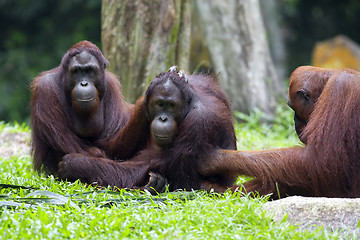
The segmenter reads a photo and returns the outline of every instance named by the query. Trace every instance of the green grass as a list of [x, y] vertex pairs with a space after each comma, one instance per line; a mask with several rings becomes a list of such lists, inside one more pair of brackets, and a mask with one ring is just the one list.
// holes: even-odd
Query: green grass
[[275, 112], [275, 117], [271, 117], [267, 116], [259, 110], [257, 108], [248, 115], [239, 112], [235, 112], [235, 129], [238, 142], [238, 149], [245, 150], [256, 150], [273, 148], [288, 147], [296, 145], [302, 145], [298, 138], [294, 129], [293, 112], [287, 107], [278, 106]]
[[28, 132], [30, 127], [23, 123], [23, 124], [16, 123], [10, 124], [6, 124], [5, 122], [1, 122], [0, 120], [0, 132], [4, 132], [4, 131], [12, 133], [24, 132]]
[[[97, 189], [78, 182], [72, 183], [58, 181], [52, 177], [40, 176], [32, 170], [31, 159], [29, 155], [6, 158], [0, 158], [0, 239], [118, 239], [122, 238], [137, 239], [335, 239], [339, 237], [336, 233], [329, 233], [320, 228], [314, 232], [300, 231], [297, 227], [287, 224], [285, 220], [281, 223], [274, 223], [268, 213], [264, 212], [261, 207], [267, 200], [263, 198], [252, 199], [235, 194], [226, 193], [222, 195], [205, 193], [201, 191], [187, 192], [174, 192], [153, 196], [135, 191], [129, 191], [121, 190], [115, 193], [109, 189]], [[291, 146], [300, 143], [294, 133], [290, 111], [279, 107], [277, 117], [273, 119], [267, 119], [267, 124], [261, 122], [265, 117], [259, 111], [255, 111], [248, 117], [239, 113], [237, 119], [243, 123], [236, 123], [236, 131], [239, 141], [238, 146], [242, 149], [259, 149], [273, 147]], [[29, 131], [29, 127], [22, 125], [1, 123], [0, 131], [12, 131], [16, 132]], [[32, 188], [18, 188], [18, 186], [30, 187]]]

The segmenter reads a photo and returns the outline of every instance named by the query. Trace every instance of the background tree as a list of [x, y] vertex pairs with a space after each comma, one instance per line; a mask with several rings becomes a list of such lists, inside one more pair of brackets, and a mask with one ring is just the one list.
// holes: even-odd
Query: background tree
[[[40, 72], [57, 66], [66, 50], [78, 41], [86, 39], [95, 43], [100, 47], [101, 25], [101, 0], [78, 0], [74, 1], [48, 0], [29, 1], [25, 0], [1, 0], [0, 5], [0, 23], [1, 29], [0, 42], [0, 120], [25, 122], [29, 117], [29, 95], [28, 86], [32, 79]], [[311, 58], [312, 50], [316, 42], [331, 38], [342, 33], [360, 44], [360, 31], [357, 31], [360, 21], [357, 16], [360, 9], [360, 1], [348, 0], [260, 0], [266, 29], [266, 40], [270, 43], [270, 47], [276, 68], [283, 67], [284, 74], [279, 74], [281, 81], [285, 81], [289, 75], [297, 66], [311, 64]], [[173, 31], [169, 28], [171, 44], [166, 47], [173, 48], [176, 44], [178, 52], [172, 51], [177, 57], [172, 57], [151, 61], [160, 51], [139, 46], [138, 51], [154, 54], [146, 57], [146, 66], [137, 65], [136, 71], [146, 71], [146, 68], [154, 69], [154, 73], [162, 71], [172, 64], [177, 64], [189, 72], [211, 68], [218, 70], [209, 48], [206, 31], [207, 26], [203, 26], [200, 21], [201, 15], [191, 6], [191, 39], [188, 35], [188, 28], [177, 31], [175, 26]], [[128, 17], [135, 23], [134, 16], [148, 15], [148, 10], [152, 9], [152, 14], [159, 15], [166, 11], [161, 12], [155, 6], [159, 7], [160, 0], [146, 2], [137, 0], [133, 1], [117, 1], [138, 6], [126, 9], [131, 12]], [[137, 42], [148, 42], [158, 30], [154, 28], [141, 29], [148, 24], [144, 22], [135, 26], [128, 25], [137, 34], [127, 36]], [[186, 1], [186, 6], [182, 1], [163, 1], [176, 7], [171, 8], [176, 20], [180, 17], [184, 19], [190, 19], [189, 12], [184, 9], [191, 5], [198, 6], [198, 1]], [[223, 4], [223, 1], [204, 1], [199, 11], [205, 12], [208, 5]], [[220, 33], [219, 42], [215, 39], [210, 47], [217, 49], [225, 37], [220, 35], [230, 33], [226, 30]], [[185, 57], [190, 56], [189, 68], [179, 60], [189, 61], [185, 58], [179, 57], [182, 52]], [[184, 36], [181, 42], [181, 47], [173, 42], [179, 36]], [[157, 17], [159, 22], [160, 16], [145, 18], [152, 22]], [[122, 45], [125, 49], [134, 46], [133, 42], [129, 42], [128, 46]], [[237, 6], [244, 5], [245, 1], [236, 1]], [[127, 55], [121, 56], [117, 57], [127, 62]], [[110, 68], [114, 68], [118, 65], [113, 61]], [[224, 84], [223, 78], [225, 73], [221, 71], [220, 76]], [[108, 37], [117, 37], [118, 31]], [[150, 46], [161, 46], [162, 42], [157, 45], [152, 42]], [[213, 19], [212, 24], [219, 24], [217, 20]], [[139, 88], [138, 93], [142, 94], [143, 88]], [[148, 80], [153, 76], [142, 76]], [[250, 0], [245, 4], [251, 4], [254, 0]], [[242, 95], [241, 91], [237, 90], [237, 95]], [[117, 24], [124, 19], [118, 18]], [[186, 40], [190, 42], [190, 54], [188, 44]], [[152, 62], [156, 67], [150, 67]], [[285, 45], [278, 44], [284, 41]], [[280, 49], [285, 48], [285, 53]], [[225, 16], [227, 20], [231, 16]], [[134, 81], [136, 88], [138, 83]], [[178, 6], [184, 10], [180, 11]], [[116, 2], [107, 1], [113, 4]]]
[[[188, 1], [180, 1], [160, 0], [149, 2], [144, 0], [128, 1], [103, 0], [102, 19], [103, 19], [102, 36], [103, 49], [106, 56], [113, 65], [109, 68], [119, 75], [123, 85], [124, 94], [131, 101], [137, 99], [143, 92], [152, 78], [158, 73], [165, 70], [172, 65], [178, 65], [183, 69], [193, 71], [195, 66], [202, 63], [193, 61], [191, 67], [189, 58], [190, 40], [194, 36], [190, 35], [190, 5]], [[193, 16], [198, 17], [195, 21], [198, 25], [196, 38], [208, 46], [209, 58], [204, 60], [212, 63], [216, 72], [220, 72], [221, 85], [229, 97], [235, 110], [246, 112], [253, 108], [257, 107], [270, 114], [275, 104], [275, 95], [279, 90], [275, 73], [269, 53], [260, 11], [258, 0], [246, 0], [207, 1], [197, 0], [193, 7]], [[191, 55], [204, 55], [201, 51]], [[204, 46], [201, 50], [206, 51]]]
[[[284, 27], [284, 23], [283, 16], [280, 12], [280, 0], [259, 0], [260, 2], [262, 16], [266, 31], [267, 41], [269, 45], [270, 51], [278, 79], [282, 82], [288, 78], [288, 71], [286, 63], [287, 53], [286, 51], [285, 36], [286, 31]], [[285, 3], [281, 3], [282, 5]]]
[[110, 0], [103, 0], [102, 11], [102, 41], [104, 54], [111, 63], [109, 69], [117, 74], [120, 78], [123, 88], [123, 92], [128, 101], [133, 102], [143, 94], [151, 80], [159, 73], [164, 71], [173, 65], [178, 65], [187, 70], [189, 58], [190, 40], [190, 5], [188, 0], [156, 0], [152, 1], [138, 0], [126, 0], [122, 1]]
[[258, 0], [236, 0], [216, 1], [196, 0], [196, 13], [194, 14], [199, 16], [200, 29], [201, 29], [210, 52], [211, 62], [213, 62], [215, 70], [220, 72], [220, 77], [222, 86], [230, 99], [234, 110], [248, 113], [252, 108], [258, 108], [267, 113], [272, 113], [276, 103], [275, 97], [281, 90], [269, 52], [263, 23]]

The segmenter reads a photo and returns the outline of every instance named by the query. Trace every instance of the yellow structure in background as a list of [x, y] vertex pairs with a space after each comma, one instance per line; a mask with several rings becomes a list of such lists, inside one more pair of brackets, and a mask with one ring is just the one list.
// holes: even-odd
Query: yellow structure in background
[[313, 51], [312, 61], [312, 65], [317, 67], [330, 68], [349, 68], [360, 71], [360, 48], [358, 44], [357, 44], [347, 37], [342, 35], [339, 35], [332, 39], [317, 43]]

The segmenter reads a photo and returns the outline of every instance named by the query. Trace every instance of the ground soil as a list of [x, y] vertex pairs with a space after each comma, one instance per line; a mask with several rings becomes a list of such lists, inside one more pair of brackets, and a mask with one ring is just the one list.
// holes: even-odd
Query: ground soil
[[13, 156], [19, 156], [30, 155], [30, 133], [25, 132], [15, 133], [10, 132], [6, 131], [2, 131], [1, 133], [0, 131], [0, 158], [10, 158]]

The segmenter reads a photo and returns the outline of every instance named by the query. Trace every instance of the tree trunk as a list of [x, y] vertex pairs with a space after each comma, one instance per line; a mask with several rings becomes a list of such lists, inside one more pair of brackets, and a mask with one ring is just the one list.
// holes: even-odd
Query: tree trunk
[[276, 104], [275, 96], [281, 92], [281, 88], [276, 75], [270, 55], [265, 35], [265, 31], [263, 23], [258, 0], [228, 0], [216, 1], [196, 0], [196, 11], [199, 16], [200, 28], [203, 32], [211, 57], [211, 61], [214, 65], [216, 70], [220, 72], [220, 76], [222, 86], [232, 103], [233, 109], [247, 113], [254, 108], [259, 108], [266, 113], [271, 114]]
[[267, 30], [267, 38], [269, 43], [270, 49], [271, 54], [276, 71], [277, 75], [281, 82], [285, 82], [288, 78], [286, 66], [286, 54], [285, 41], [284, 30], [285, 32], [282, 16], [279, 11], [279, 0], [260, 0], [261, 11], [264, 19], [265, 26]]
[[165, 71], [172, 65], [177, 65], [188, 72], [190, 41], [190, 25], [191, 21], [190, 12], [190, 4], [188, 0], [155, 0], [151, 1], [141, 0], [125, 0], [121, 1], [111, 0], [103, 0], [102, 9], [102, 42], [104, 54], [111, 63], [109, 69], [120, 77], [123, 87], [123, 93], [128, 101], [133, 102], [144, 93], [150, 81], [159, 73]]

